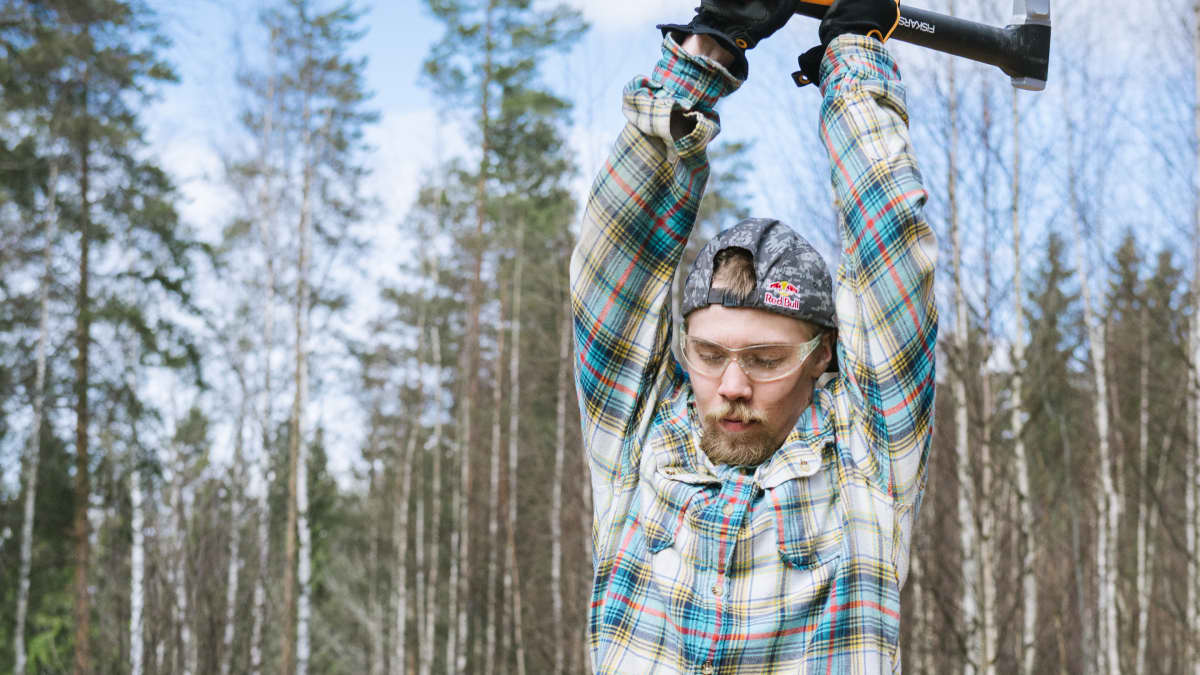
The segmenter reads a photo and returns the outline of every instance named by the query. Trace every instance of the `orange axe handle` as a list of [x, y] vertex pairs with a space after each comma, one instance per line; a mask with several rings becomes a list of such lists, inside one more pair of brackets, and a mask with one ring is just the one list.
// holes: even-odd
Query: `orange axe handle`
[[[1051, 36], [1049, 0], [1026, 0], [1026, 14], [1022, 23], [1001, 28], [901, 5], [899, 23], [890, 38], [999, 67], [1010, 76], [1015, 87], [1032, 90], [1043, 90], [1047, 78]], [[797, 3], [796, 13], [815, 18], [822, 18], [834, 0], [807, 0]]]

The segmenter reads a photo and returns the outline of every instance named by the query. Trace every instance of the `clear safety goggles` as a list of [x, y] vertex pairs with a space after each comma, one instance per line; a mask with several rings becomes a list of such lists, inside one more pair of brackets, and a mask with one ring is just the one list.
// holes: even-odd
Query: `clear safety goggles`
[[757, 383], [770, 382], [789, 376], [801, 367], [810, 354], [820, 345], [822, 336], [818, 335], [809, 341], [801, 344], [770, 344], [754, 345], [738, 348], [728, 348], [714, 342], [684, 334], [681, 340], [681, 352], [685, 363], [693, 374], [711, 378], [721, 377], [731, 361], [736, 361], [747, 378]]

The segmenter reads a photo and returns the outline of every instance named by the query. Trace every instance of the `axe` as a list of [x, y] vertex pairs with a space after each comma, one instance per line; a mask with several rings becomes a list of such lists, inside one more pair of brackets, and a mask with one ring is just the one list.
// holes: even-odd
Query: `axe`
[[[1010, 76], [1014, 87], [1035, 91], [1044, 89], [1047, 77], [1051, 35], [1049, 0], [1014, 0], [1013, 24], [1001, 28], [901, 5], [899, 21], [891, 38], [996, 66]], [[816, 18], [822, 18], [834, 0], [808, 0], [797, 3], [796, 13]]]

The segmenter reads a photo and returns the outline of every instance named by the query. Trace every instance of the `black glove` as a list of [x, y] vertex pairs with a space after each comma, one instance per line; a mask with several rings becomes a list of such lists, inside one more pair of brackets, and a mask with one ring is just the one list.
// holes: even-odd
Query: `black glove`
[[748, 74], [748, 64], [744, 53], [786, 24], [795, 11], [796, 0], [702, 0], [691, 23], [685, 24], [662, 24], [657, 26], [665, 35], [672, 31], [711, 36], [725, 49], [735, 56], [735, 62], [732, 71], [734, 75], [744, 79]]
[[799, 71], [792, 73], [792, 77], [797, 86], [801, 87], [810, 83], [820, 85], [820, 64], [826, 48], [824, 45], [817, 45], [802, 53], [798, 58]]
[[818, 32], [821, 44], [806, 51], [797, 58], [800, 71], [791, 74], [798, 87], [811, 83], [820, 85], [820, 63], [826, 48], [838, 36], [849, 33], [870, 36], [885, 42], [891, 35], [899, 20], [899, 0], [836, 0], [822, 19]]

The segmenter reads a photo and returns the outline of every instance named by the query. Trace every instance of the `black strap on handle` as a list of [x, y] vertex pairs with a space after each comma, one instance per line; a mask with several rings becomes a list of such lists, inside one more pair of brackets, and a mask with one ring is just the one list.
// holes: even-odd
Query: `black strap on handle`
[[[998, 67], [1012, 78], [1013, 86], [1038, 92], [1044, 88], [1048, 73], [1051, 30], [1049, 24], [1029, 23], [1000, 28], [933, 12], [901, 5], [899, 22], [891, 38]], [[798, 1], [795, 13], [821, 19], [830, 6]]]

